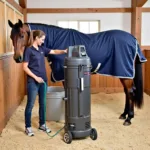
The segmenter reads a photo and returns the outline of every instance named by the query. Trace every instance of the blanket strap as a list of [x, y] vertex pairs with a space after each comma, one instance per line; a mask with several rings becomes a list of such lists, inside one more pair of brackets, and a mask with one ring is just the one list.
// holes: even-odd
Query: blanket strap
[[99, 69], [101, 65], [101, 63], [98, 63], [97, 67], [96, 68], [92, 73], [92, 74], [96, 74]]

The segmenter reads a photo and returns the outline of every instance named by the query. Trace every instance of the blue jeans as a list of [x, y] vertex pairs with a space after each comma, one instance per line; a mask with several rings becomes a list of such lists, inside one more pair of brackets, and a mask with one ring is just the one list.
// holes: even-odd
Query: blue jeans
[[37, 94], [39, 95], [39, 124], [40, 126], [44, 124], [45, 122], [45, 115], [44, 100], [45, 93], [44, 88], [45, 88], [44, 83], [30, 82], [28, 82], [27, 85], [27, 102], [25, 110], [25, 127], [28, 128], [26, 127], [31, 127], [31, 117], [32, 111], [35, 101]]

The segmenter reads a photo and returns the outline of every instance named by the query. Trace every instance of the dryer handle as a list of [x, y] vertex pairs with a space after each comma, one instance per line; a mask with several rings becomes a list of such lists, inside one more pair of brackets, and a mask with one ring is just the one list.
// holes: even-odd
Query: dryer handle
[[84, 78], [82, 76], [80, 79], [80, 90], [83, 91], [84, 91]]

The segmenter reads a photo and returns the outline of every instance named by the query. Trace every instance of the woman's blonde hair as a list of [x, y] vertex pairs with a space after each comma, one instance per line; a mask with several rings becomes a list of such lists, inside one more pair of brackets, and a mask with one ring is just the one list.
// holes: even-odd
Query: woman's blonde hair
[[47, 35], [41, 30], [33, 30], [30, 32], [30, 36], [28, 42], [28, 47], [32, 46], [33, 43], [36, 38], [36, 37], [41, 38], [41, 37]]

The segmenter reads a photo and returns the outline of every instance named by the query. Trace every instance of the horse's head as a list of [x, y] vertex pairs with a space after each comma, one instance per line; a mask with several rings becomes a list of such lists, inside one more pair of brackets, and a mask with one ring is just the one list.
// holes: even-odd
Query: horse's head
[[10, 37], [12, 41], [14, 48], [14, 59], [17, 63], [21, 63], [23, 60], [23, 52], [25, 48], [28, 44], [28, 40], [29, 38], [28, 33], [21, 20], [17, 20], [19, 21], [15, 24], [14, 24], [9, 20], [8, 19], [8, 23], [11, 28], [12, 28]]

